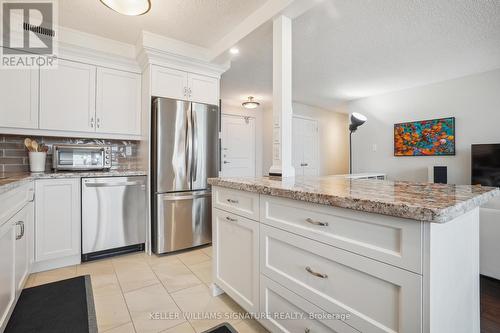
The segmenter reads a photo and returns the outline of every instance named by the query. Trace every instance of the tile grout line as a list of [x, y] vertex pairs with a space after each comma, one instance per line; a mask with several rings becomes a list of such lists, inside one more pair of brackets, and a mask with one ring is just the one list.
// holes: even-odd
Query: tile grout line
[[[125, 294], [121, 285], [121, 283], [117, 273], [116, 274], [116, 269], [115, 264], [113, 261], [113, 259], [111, 259], [111, 265], [112, 263], [114, 273], [119, 286], [122, 297], [127, 309], [134, 331], [135, 332], [137, 333], [137, 330], [132, 316], [126, 299]], [[121, 326], [116, 326], [119, 327]]]
[[[147, 263], [157, 278], [160, 282], [162, 286], [165, 290], [174, 303], [177, 307], [182, 313], [185, 320], [186, 321], [171, 328], [177, 327], [178, 326], [186, 322], [188, 323], [195, 333], [197, 333], [196, 329], [194, 327], [191, 323], [190, 321], [185, 319], [185, 313], [178, 304], [175, 300], [171, 293], [170, 293], [164, 285], [160, 278], [158, 276], [156, 272], [151, 265], [151, 263], [147, 260], [146, 259]], [[185, 265], [180, 258], [176, 257], [183, 265]], [[187, 288], [182, 288], [185, 289], [189, 289]], [[170, 328], [166, 330], [172, 329]]]

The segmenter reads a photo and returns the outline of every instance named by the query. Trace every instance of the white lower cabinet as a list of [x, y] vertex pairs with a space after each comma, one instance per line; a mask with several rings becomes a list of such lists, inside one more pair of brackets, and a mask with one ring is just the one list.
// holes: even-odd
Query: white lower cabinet
[[260, 321], [266, 328], [272, 332], [285, 332], [294, 333], [296, 332], [355, 333], [359, 332], [345, 323], [349, 318], [345, 313], [341, 314], [330, 314], [321, 309], [287, 289], [263, 275], [261, 275], [260, 284], [261, 285], [260, 308], [261, 312], [266, 314], [266, 319]]
[[15, 230], [15, 284], [17, 292], [21, 292], [31, 270], [31, 266], [33, 262], [33, 248], [34, 206], [31, 201], [13, 218], [13, 222]]
[[332, 314], [350, 313], [349, 325], [363, 332], [384, 333], [395, 332], [421, 332], [422, 324], [421, 296], [422, 292], [422, 276], [334, 247], [324, 244], [268, 226], [261, 225], [260, 231], [261, 237], [261, 265], [260, 272], [323, 309]]
[[80, 262], [81, 248], [80, 244], [81, 232], [80, 178], [74, 179], [48, 179], [36, 180], [36, 197], [35, 201], [36, 211], [35, 244], [35, 270], [44, 270]]
[[218, 209], [213, 209], [212, 227], [213, 233], [214, 254], [216, 259], [214, 261], [215, 265], [213, 270], [214, 278], [214, 282], [221, 288], [247, 311], [257, 313], [259, 309], [259, 223], [243, 217]]
[[15, 256], [15, 229], [13, 224], [9, 221], [0, 226], [0, 333], [4, 329], [15, 301], [15, 270], [14, 266]]

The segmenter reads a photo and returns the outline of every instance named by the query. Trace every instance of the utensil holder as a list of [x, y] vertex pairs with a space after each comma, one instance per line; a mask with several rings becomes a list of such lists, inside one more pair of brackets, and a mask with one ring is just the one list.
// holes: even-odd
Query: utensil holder
[[45, 170], [46, 157], [47, 153], [45, 152], [29, 152], [30, 171], [33, 172], [44, 172]]

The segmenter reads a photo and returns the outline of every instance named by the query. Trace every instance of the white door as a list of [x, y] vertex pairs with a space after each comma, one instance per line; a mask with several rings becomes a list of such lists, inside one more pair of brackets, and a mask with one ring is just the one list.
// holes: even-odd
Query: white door
[[22, 210], [18, 212], [12, 220], [15, 226], [16, 231], [15, 252], [15, 281], [16, 291], [19, 292], [22, 290], [30, 271], [31, 261], [31, 252], [32, 248], [31, 244], [33, 241], [32, 234], [34, 207], [32, 202], [29, 202]]
[[318, 127], [318, 122], [313, 119], [298, 117], [293, 117], [292, 141], [293, 145], [292, 160], [296, 173], [296, 175], [302, 175], [306, 176], [319, 175], [319, 150]]
[[254, 177], [256, 160], [255, 153], [255, 118], [229, 115], [222, 115], [222, 142], [221, 144], [222, 176], [227, 177]]
[[1, 333], [7, 324], [9, 311], [13, 305], [15, 300], [15, 281], [14, 263], [15, 229], [11, 219], [9, 221], [0, 226], [0, 303], [0, 331]]
[[214, 252], [215, 256], [214, 261], [214, 282], [219, 286], [240, 305], [247, 311], [257, 313], [259, 310], [259, 223], [246, 218], [217, 209], [213, 209], [213, 236]]
[[153, 96], [169, 98], [183, 100], [187, 100], [188, 96], [187, 92], [188, 86], [187, 72], [172, 69], [158, 66], [152, 66], [152, 94]]
[[100, 133], [107, 133], [133, 135], [140, 135], [141, 129], [141, 75], [139, 74], [104, 68], [97, 68], [97, 85], [96, 108], [96, 131]]
[[189, 99], [194, 102], [215, 105], [219, 105], [219, 79], [202, 75], [190, 73], [188, 75], [188, 79]]
[[0, 127], [31, 128], [38, 128], [38, 85], [39, 69], [22, 69], [8, 70], [0, 70], [0, 99], [1, 103], [0, 112]]
[[40, 129], [70, 131], [95, 132], [95, 101], [96, 67], [90, 65], [68, 61], [59, 59], [57, 69], [40, 69]]
[[35, 261], [38, 262], [51, 259], [56, 259], [80, 254], [81, 217], [80, 200], [80, 179], [47, 179], [45, 180], [37, 180], [35, 185], [36, 191], [35, 205], [36, 209], [35, 244]]

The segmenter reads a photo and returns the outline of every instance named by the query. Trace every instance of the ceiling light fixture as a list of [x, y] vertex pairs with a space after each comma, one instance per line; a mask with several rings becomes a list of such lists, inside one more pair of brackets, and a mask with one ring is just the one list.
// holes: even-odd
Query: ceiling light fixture
[[239, 54], [239, 49], [234, 47], [229, 50], [230, 54], [235, 55]]
[[245, 108], [250, 109], [254, 109], [260, 106], [260, 103], [257, 102], [253, 100], [255, 98], [251, 96], [249, 96], [247, 101], [243, 102], [242, 105]]
[[121, 14], [131, 16], [137, 16], [142, 15], [146, 13], [150, 10], [151, 6], [150, 0], [100, 0], [104, 5], [113, 10]]

